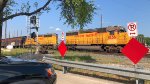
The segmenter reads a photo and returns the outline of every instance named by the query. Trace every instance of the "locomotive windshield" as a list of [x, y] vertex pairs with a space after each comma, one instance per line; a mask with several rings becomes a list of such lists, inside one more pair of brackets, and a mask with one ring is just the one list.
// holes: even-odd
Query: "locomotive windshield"
[[120, 32], [126, 32], [126, 29], [124, 28], [120, 28]]

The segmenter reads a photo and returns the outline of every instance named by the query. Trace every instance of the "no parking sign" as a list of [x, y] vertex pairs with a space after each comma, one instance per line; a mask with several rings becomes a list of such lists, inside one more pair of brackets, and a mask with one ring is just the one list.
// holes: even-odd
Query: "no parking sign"
[[138, 36], [137, 27], [137, 23], [135, 22], [131, 22], [127, 24], [128, 30], [128, 34], [130, 37], [134, 37]]

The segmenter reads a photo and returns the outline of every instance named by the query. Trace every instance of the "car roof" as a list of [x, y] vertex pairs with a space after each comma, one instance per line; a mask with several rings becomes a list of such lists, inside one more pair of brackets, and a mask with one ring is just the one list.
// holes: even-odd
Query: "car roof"
[[6, 56], [4, 57], [3, 57], [0, 59], [1, 63], [11, 64], [20, 63], [27, 63], [31, 62], [32, 63], [36, 63], [38, 61], [36, 60], [26, 60], [15, 57], [10, 56]]

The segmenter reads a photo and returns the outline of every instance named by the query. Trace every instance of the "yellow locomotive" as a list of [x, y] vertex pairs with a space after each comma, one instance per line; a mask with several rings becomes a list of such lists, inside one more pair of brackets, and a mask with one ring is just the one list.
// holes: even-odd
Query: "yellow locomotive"
[[51, 49], [56, 49], [57, 48], [58, 36], [57, 34], [47, 34], [43, 35], [39, 35], [38, 38], [38, 42], [36, 41], [36, 37], [35, 39], [31, 38], [26, 38], [25, 43], [24, 41], [24, 46], [27, 47], [32, 46], [30, 45], [34, 46], [38, 44], [43, 47], [45, 47]]
[[102, 28], [92, 29], [84, 30], [81, 32], [70, 32], [66, 33], [66, 43], [69, 49], [78, 49], [83, 50], [81, 49], [96, 50], [105, 51], [109, 52], [112, 51], [116, 51], [120, 52], [120, 51], [124, 45], [125, 46], [128, 43], [131, 38], [128, 35], [125, 29], [121, 26], [108, 26], [110, 27]]

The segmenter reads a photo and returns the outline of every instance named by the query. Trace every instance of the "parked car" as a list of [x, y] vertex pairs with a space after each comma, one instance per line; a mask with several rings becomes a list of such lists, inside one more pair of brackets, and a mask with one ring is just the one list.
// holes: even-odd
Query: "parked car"
[[1, 57], [0, 60], [0, 84], [56, 84], [56, 81], [57, 77], [55, 72], [52, 66], [52, 65], [45, 63], [36, 62], [35, 60], [23, 60], [18, 58], [6, 57]]

